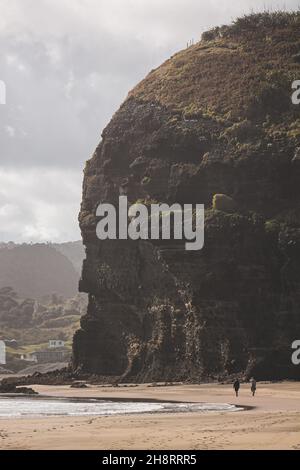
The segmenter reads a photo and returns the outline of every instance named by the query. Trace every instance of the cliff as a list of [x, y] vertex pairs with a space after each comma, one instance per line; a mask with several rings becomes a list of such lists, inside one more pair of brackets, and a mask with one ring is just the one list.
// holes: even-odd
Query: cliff
[[[79, 218], [86, 254], [80, 284], [81, 291], [89, 293], [88, 313], [81, 319], [81, 329], [75, 334], [73, 349], [73, 370], [104, 375], [120, 376], [121, 380], [155, 381], [162, 380], [198, 380], [210, 378], [225, 378], [236, 374], [259, 379], [300, 378], [300, 368], [291, 363], [291, 343], [300, 337], [300, 108], [291, 102], [291, 83], [300, 77], [300, 14], [277, 13], [253, 15], [239, 19], [234, 24], [206, 32], [200, 42], [176, 54], [151, 73], [131, 92], [102, 134], [102, 140], [85, 168], [82, 205]], [[185, 251], [183, 245], [161, 245], [143, 241], [101, 241], [97, 239], [95, 209], [101, 201], [117, 204], [119, 194], [126, 194], [131, 204], [138, 200], [206, 204], [205, 248], [198, 252]], [[234, 200], [237, 209], [231, 212], [212, 202], [215, 194], [225, 194]]]

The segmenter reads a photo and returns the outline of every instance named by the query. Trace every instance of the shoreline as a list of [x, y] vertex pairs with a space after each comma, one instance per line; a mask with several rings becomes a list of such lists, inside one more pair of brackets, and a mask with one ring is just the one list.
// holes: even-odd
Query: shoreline
[[[83, 402], [93, 402], [97, 401], [129, 403], [137, 403], [170, 404], [181, 404], [192, 405], [197, 404], [201, 405], [210, 404], [215, 404], [217, 405], [221, 403], [210, 402], [206, 402], [200, 401], [200, 402], [177, 400], [170, 400], [155, 398], [144, 398], [140, 397], [130, 398], [122, 397], [88, 396], [64, 396], [42, 395], [31, 395], [19, 393], [0, 393], [0, 398], [14, 398], [16, 399], [21, 398], [31, 400], [58, 400], [62, 401]], [[243, 409], [243, 411], [247, 411], [256, 407], [252, 406], [246, 406], [238, 405], [238, 407]], [[233, 406], [237, 406], [236, 404], [227, 402], [227, 405]]]

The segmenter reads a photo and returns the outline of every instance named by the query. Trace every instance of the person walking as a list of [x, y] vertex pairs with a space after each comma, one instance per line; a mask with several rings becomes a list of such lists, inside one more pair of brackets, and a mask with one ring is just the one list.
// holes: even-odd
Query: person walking
[[255, 378], [252, 378], [251, 383], [251, 388], [252, 396], [255, 396], [255, 394], [257, 386]]
[[238, 395], [240, 387], [240, 383], [238, 379], [236, 379], [233, 384], [233, 387], [235, 391], [236, 395], [237, 398], [238, 396]]

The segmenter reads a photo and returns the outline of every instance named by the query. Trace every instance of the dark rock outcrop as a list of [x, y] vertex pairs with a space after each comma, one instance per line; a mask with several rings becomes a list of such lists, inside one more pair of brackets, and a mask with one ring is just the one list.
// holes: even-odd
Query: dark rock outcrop
[[[299, 52], [300, 14], [264, 14], [240, 19], [232, 26], [220, 28], [206, 34], [201, 42], [177, 54], [153, 72], [132, 91], [103, 133], [102, 140], [85, 169], [80, 224], [86, 251], [80, 290], [89, 293], [88, 313], [81, 319], [81, 328], [74, 336], [73, 367], [76, 371], [117, 376], [122, 380], [157, 381], [162, 380], [198, 380], [206, 378], [223, 378], [237, 374], [260, 379], [300, 378], [300, 368], [291, 363], [291, 344], [300, 334], [300, 166], [296, 164], [300, 141], [300, 109], [291, 102], [291, 81], [300, 78], [300, 64], [292, 58]], [[186, 203], [204, 203], [206, 207], [205, 248], [198, 252], [187, 252], [181, 244], [154, 244], [145, 241], [97, 240], [95, 210], [100, 202], [111, 202], [117, 206], [119, 194], [126, 194], [131, 204], [138, 200]], [[213, 194], [226, 194], [237, 203], [235, 211], [227, 212], [211, 209]]]
[[0, 393], [11, 393], [16, 394], [16, 393], [28, 395], [38, 395], [38, 392], [29, 387], [21, 386], [16, 385], [13, 380], [9, 379], [3, 379], [0, 383]]

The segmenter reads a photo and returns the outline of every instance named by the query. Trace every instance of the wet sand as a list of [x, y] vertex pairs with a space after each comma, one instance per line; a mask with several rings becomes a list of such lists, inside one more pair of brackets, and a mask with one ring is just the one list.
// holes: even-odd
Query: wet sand
[[134, 387], [108, 387], [94, 386], [84, 389], [72, 389], [68, 386], [32, 386], [41, 394], [58, 397], [117, 398], [171, 400], [192, 402], [229, 403], [252, 408], [248, 411], [201, 413], [169, 413], [127, 415], [123, 416], [26, 418], [18, 419], [0, 419], [0, 449], [113, 449], [204, 449], [300, 449], [300, 383], [283, 382], [285, 383], [267, 384], [259, 383], [257, 395], [253, 398], [248, 384], [242, 385], [240, 396], [236, 398], [230, 385], [179, 385], [164, 387], [149, 387], [145, 384]]

